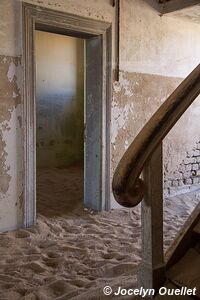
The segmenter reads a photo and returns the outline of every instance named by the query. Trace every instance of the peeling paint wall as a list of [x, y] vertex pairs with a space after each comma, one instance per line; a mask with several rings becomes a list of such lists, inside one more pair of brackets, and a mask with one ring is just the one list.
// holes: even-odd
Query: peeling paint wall
[[22, 124], [21, 119], [22, 119], [21, 78], [21, 57], [0, 56], [0, 57], [0, 132], [0, 213], [0, 229], [14, 228], [21, 225], [23, 221], [23, 203], [22, 199], [23, 187], [23, 163], [22, 159], [23, 155], [22, 132]]
[[[111, 136], [112, 145], [111, 162], [112, 171], [131, 142], [145, 123], [159, 106], [181, 81], [200, 62], [200, 24], [189, 22], [169, 15], [160, 17], [144, 0], [121, 0], [120, 37], [120, 81], [113, 83], [113, 90]], [[21, 88], [23, 84], [21, 63], [22, 49], [22, 27], [21, 0], [0, 0], [0, 7], [0, 114], [0, 224], [0, 229], [5, 230], [21, 226], [23, 222], [23, 119], [22, 114], [24, 101]], [[165, 177], [170, 176], [177, 170], [178, 166], [199, 139], [200, 133], [200, 128], [198, 124], [200, 109], [199, 98], [194, 103], [168, 135], [164, 142], [165, 168]], [[46, 7], [112, 23], [113, 33], [113, 69], [115, 60], [115, 11], [110, 0], [29, 0], [28, 2]]]
[[[159, 107], [182, 81], [184, 79], [150, 74], [122, 72], [121, 70], [119, 82], [114, 82], [113, 87], [112, 118], [112, 131], [111, 136], [112, 148], [112, 174], [121, 157], [135, 137], [140, 131], [145, 124]], [[184, 114], [167, 136], [164, 141], [163, 145], [164, 163], [164, 177], [165, 183], [175, 178], [180, 165], [187, 156], [187, 152], [190, 152], [200, 137], [200, 129], [198, 125], [200, 113], [200, 96]]]
[[115, 168], [115, 164], [119, 159], [138, 133], [153, 114], [172, 91], [178, 86], [182, 79], [177, 79], [155, 75], [136, 73], [121, 72], [120, 73], [120, 81], [114, 83], [112, 110], [112, 118], [113, 122], [112, 133], [112, 149], [113, 157], [115, 157], [115, 161], [113, 161], [113, 168]]

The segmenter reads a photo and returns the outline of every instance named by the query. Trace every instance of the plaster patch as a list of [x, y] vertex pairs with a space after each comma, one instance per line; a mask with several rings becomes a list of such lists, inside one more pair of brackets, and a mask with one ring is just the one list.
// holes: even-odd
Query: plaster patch
[[129, 146], [129, 142], [126, 140], [125, 139], [124, 146], [125, 150], [127, 150]]
[[10, 129], [3, 132], [4, 148], [6, 155], [5, 165], [6, 165], [7, 172], [14, 181], [19, 180], [20, 176], [20, 172], [22, 172], [22, 166], [17, 162], [22, 160], [23, 154], [22, 132], [18, 122], [17, 121], [21, 114], [22, 110], [22, 104], [21, 104], [17, 106], [17, 108], [12, 111], [10, 120], [7, 123], [7, 128], [9, 128]]
[[[7, 130], [8, 126], [8, 124], [4, 122], [4, 124], [0, 124], [0, 184], [0, 193], [5, 194], [8, 190], [11, 177], [8, 173], [8, 172], [10, 168], [6, 163], [6, 159], [8, 155], [7, 151], [5, 150], [6, 148], [6, 142], [4, 138], [4, 134], [3, 133]], [[4, 131], [3, 129], [4, 127]]]
[[114, 83], [113, 89], [114, 87], [114, 92], [117, 93], [123, 91], [124, 95], [127, 96], [131, 97], [133, 94], [132, 90], [131, 89], [130, 84], [127, 78], [126, 77], [124, 72], [120, 72], [119, 75], [119, 81]]
[[0, 78], [0, 123], [4, 122], [4, 120], [5, 120], [9, 121], [13, 110], [20, 102], [21, 104], [21, 92], [20, 92], [22, 81], [21, 77], [22, 75], [21, 62], [21, 58], [19, 57], [0, 56], [0, 70], [1, 68]]
[[13, 98], [16, 98], [18, 96], [13, 90]]
[[8, 79], [11, 83], [13, 81], [16, 71], [16, 67], [13, 61], [12, 61], [9, 66], [9, 68], [7, 74]]
[[112, 128], [111, 143], [114, 143], [116, 138], [118, 134], [119, 129], [124, 128], [122, 129], [126, 130], [126, 122], [129, 120], [130, 114], [133, 114], [133, 107], [134, 107], [133, 103], [127, 104], [124, 105], [124, 107], [119, 106], [116, 100], [116, 98], [113, 99], [112, 108], [112, 117], [113, 121], [112, 124]]
[[4, 190], [1, 189], [0, 198], [0, 207], [2, 218], [0, 222], [0, 229], [5, 228], [12, 228], [17, 227], [22, 224], [23, 218], [23, 141], [22, 143], [23, 136], [23, 132], [18, 121], [19, 116], [21, 116], [22, 112], [22, 104], [18, 104], [17, 107], [12, 110], [10, 120], [2, 122], [7, 124], [3, 126], [11, 129], [2, 131], [2, 126], [0, 126], [0, 130], [2, 134], [4, 161], [0, 160], [0, 163], [4, 162], [3, 163], [0, 168], [1, 174], [3, 175], [0, 179], [3, 184]]
[[6, 194], [9, 189], [9, 185], [11, 180], [12, 175], [10, 173], [10, 165], [8, 162], [8, 148], [7, 150], [8, 145], [5, 136], [10, 132], [13, 127], [10, 123], [12, 113], [21, 101], [21, 97], [17, 83], [17, 72], [19, 74], [20, 58], [0, 56], [0, 66], [1, 70], [0, 77], [0, 184], [1, 182], [0, 188], [0, 192], [1, 196]]

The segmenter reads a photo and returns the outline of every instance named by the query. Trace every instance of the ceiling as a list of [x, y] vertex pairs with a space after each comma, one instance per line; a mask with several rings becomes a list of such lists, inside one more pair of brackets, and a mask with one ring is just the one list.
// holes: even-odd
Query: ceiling
[[198, 5], [192, 6], [181, 10], [175, 11], [171, 13], [170, 14], [170, 15], [179, 17], [180, 18], [196, 23], [200, 24], [200, 4]]
[[192, 22], [200, 24], [200, 0], [144, 0], [148, 3], [161, 14], [167, 14], [181, 18]]

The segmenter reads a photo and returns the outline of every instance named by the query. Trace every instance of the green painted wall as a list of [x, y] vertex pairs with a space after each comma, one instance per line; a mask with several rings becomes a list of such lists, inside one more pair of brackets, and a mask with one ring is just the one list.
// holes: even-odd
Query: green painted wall
[[83, 159], [84, 127], [84, 40], [74, 38], [62, 35], [36, 31], [36, 92], [37, 106], [36, 110], [37, 130], [37, 167], [65, 167]]

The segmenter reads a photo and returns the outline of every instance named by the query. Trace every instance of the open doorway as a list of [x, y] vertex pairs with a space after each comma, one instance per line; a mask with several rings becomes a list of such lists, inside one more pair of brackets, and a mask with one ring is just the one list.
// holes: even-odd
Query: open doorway
[[[37, 32], [62, 35], [67, 38], [67, 36], [84, 40], [84, 79], [85, 83], [84, 88], [84, 117], [85, 121], [84, 136], [84, 198], [83, 196], [84, 207], [90, 208], [99, 211], [110, 209], [110, 113], [112, 80], [111, 79], [111, 57], [112, 31], [110, 23], [90, 19], [25, 3], [23, 3], [23, 26], [24, 88], [24, 145], [25, 157], [24, 162], [25, 170], [24, 193], [24, 227], [34, 225], [36, 221], [36, 152], [42, 150], [37, 154], [38, 159], [37, 164], [43, 163], [47, 160], [46, 151], [41, 154], [45, 144], [41, 144], [42, 136], [38, 133], [44, 129], [40, 124], [37, 129], [37, 121], [36, 117], [38, 108], [36, 90], [36, 40]], [[47, 140], [48, 147], [57, 148], [56, 139], [50, 136]], [[52, 84], [49, 89], [54, 87], [54, 79], [57, 72], [47, 74], [52, 77]], [[48, 119], [50, 131], [55, 130], [52, 122]], [[56, 206], [61, 205], [57, 196], [56, 201]], [[63, 155], [65, 160], [67, 156], [67, 149]], [[55, 104], [49, 100], [50, 106]], [[65, 144], [69, 143], [69, 140], [65, 139]], [[48, 120], [43, 117], [43, 123]], [[58, 81], [59, 91], [61, 82]], [[62, 112], [59, 122], [62, 120]], [[73, 186], [76, 189], [75, 183]], [[66, 51], [62, 49], [61, 52]]]
[[36, 177], [37, 199], [37, 212], [48, 217], [66, 215], [82, 208], [84, 199], [84, 39], [77, 38], [43, 31], [35, 30], [36, 70]]

